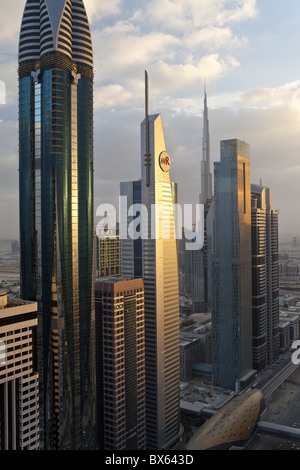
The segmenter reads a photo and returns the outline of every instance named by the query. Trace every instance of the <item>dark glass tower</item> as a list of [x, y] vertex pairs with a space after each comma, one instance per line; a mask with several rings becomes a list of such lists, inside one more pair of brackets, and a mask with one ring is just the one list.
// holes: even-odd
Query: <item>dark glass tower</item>
[[212, 260], [211, 288], [212, 296], [212, 328], [213, 350], [212, 360], [213, 382], [215, 386], [238, 391], [244, 387], [253, 376], [255, 372], [252, 368], [252, 270], [251, 247], [251, 196], [250, 173], [250, 146], [241, 140], [235, 139], [221, 142], [221, 161], [214, 164], [214, 193], [213, 208], [209, 215], [214, 216], [212, 246], [210, 253]]
[[93, 254], [93, 56], [90, 30], [83, 0], [27, 0], [22, 21], [19, 46], [19, 175], [20, 207], [21, 281], [22, 299], [38, 301], [37, 361], [40, 379], [41, 400], [41, 440], [45, 449], [79, 449], [93, 446], [94, 412], [94, 395], [95, 385], [92, 371], [94, 347]]

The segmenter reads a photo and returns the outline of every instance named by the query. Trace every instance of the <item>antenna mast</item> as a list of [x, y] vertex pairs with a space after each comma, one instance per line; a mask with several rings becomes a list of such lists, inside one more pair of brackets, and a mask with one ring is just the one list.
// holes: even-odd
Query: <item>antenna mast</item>
[[150, 167], [151, 163], [150, 144], [150, 140], [149, 119], [149, 83], [148, 74], [146, 70], [145, 72], [145, 115], [146, 137], [146, 151], [145, 156], [146, 178], [146, 187], [150, 187]]

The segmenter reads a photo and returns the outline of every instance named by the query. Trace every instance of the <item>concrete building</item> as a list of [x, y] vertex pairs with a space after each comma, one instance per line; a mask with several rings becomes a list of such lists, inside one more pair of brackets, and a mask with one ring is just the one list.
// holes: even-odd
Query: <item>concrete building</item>
[[290, 338], [290, 325], [289, 321], [284, 318], [285, 319], [280, 319], [279, 325], [280, 341], [280, 352], [282, 353], [288, 350], [290, 346], [291, 341]]
[[193, 364], [199, 362], [201, 351], [201, 346], [199, 338], [189, 337], [181, 334], [180, 341], [180, 382], [188, 382], [192, 378], [193, 372]]
[[37, 302], [32, 302], [7, 300], [7, 293], [0, 290], [0, 450], [38, 450], [40, 445], [39, 434], [39, 379], [34, 362], [33, 343], [33, 336], [37, 326]]
[[288, 311], [284, 311], [279, 313], [279, 321], [282, 323], [289, 322], [290, 328], [290, 341], [291, 343], [296, 340], [299, 339], [300, 335], [300, 315], [297, 313], [292, 312]]
[[141, 279], [135, 279], [127, 280], [119, 277], [115, 278], [109, 278], [95, 279], [96, 337], [97, 418], [97, 442], [99, 450], [142, 450], [146, 448], [146, 435], [145, 382], [145, 329], [144, 306], [144, 287]]
[[263, 370], [267, 364], [271, 364], [278, 359], [279, 353], [279, 260], [278, 233], [278, 220], [279, 212], [272, 209], [271, 189], [258, 185], [251, 185], [251, 195], [252, 199], [251, 216], [252, 244], [252, 304], [253, 326], [253, 368], [259, 371]]

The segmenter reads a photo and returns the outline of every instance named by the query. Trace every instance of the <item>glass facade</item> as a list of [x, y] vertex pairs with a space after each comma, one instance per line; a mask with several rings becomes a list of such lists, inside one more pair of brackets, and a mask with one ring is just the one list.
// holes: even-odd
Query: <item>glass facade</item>
[[[20, 199], [21, 286], [23, 299], [38, 301], [38, 331], [36, 339], [40, 380], [41, 422], [41, 441], [44, 449], [77, 449], [93, 447], [95, 384], [92, 369], [94, 359], [93, 240], [93, 69], [89, 59], [77, 56], [75, 61], [61, 50], [50, 49], [39, 56], [37, 50], [32, 57], [26, 56], [30, 49], [29, 45], [19, 56], [20, 163], [19, 167]], [[21, 39], [26, 33], [27, 18], [32, 14], [37, 22], [45, 23], [45, 17], [55, 30], [57, 10], [52, 10], [51, 2], [41, 1], [41, 14], [36, 16], [36, 2], [27, 0], [21, 30]], [[62, 24], [67, 22], [71, 32], [79, 11], [87, 21], [82, 1], [62, 1]], [[57, 34], [61, 37], [63, 32], [58, 29]]]
[[233, 390], [241, 388], [254, 373], [252, 366], [252, 275], [251, 252], [251, 198], [249, 145], [238, 140], [221, 141], [221, 161], [215, 164], [215, 173], [213, 245], [211, 270], [212, 292], [212, 319], [213, 353], [212, 365], [213, 371], [213, 382], [215, 386], [223, 387]]

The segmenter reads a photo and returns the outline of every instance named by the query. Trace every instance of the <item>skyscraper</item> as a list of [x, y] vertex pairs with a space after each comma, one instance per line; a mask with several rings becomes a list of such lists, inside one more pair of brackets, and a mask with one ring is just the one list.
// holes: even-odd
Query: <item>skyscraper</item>
[[211, 199], [213, 194], [212, 179], [211, 167], [210, 158], [210, 138], [209, 125], [208, 114], [207, 95], [205, 87], [204, 98], [203, 125], [202, 151], [201, 172], [201, 183], [200, 204], [208, 204]]
[[33, 350], [33, 333], [37, 326], [37, 303], [20, 300], [8, 300], [6, 292], [0, 291], [0, 450], [39, 450], [39, 386], [38, 375], [36, 371]]
[[214, 385], [227, 388], [233, 390], [242, 388], [252, 376], [254, 372], [252, 368], [252, 274], [251, 251], [251, 201], [249, 144], [235, 139], [221, 142], [221, 161], [214, 164], [214, 178], [215, 182], [213, 243], [212, 264], [212, 325], [213, 347], [212, 367]]
[[[126, 278], [137, 277], [142, 277], [142, 245], [140, 217], [141, 193], [141, 180], [128, 182], [120, 182], [120, 196], [125, 199], [123, 208], [126, 212], [128, 218], [121, 217], [120, 225], [121, 241], [121, 268], [122, 276]], [[127, 236], [130, 224], [136, 224], [135, 229], [137, 233], [135, 238]], [[132, 208], [132, 212], [131, 214], [130, 208]]]
[[[145, 346], [146, 368], [146, 425], [147, 449], [160, 449], [169, 447], [178, 436], [180, 430], [179, 411], [180, 351], [179, 338], [179, 298], [177, 244], [175, 230], [173, 204], [176, 199], [176, 185], [171, 183], [169, 174], [171, 160], [166, 150], [161, 114], [149, 115], [148, 76], [146, 72], [146, 116], [141, 125], [141, 181], [125, 183], [121, 183], [121, 196], [127, 196], [125, 212], [134, 204], [139, 204], [125, 221], [120, 220], [120, 235], [122, 230], [121, 252], [122, 275], [138, 277], [141, 269], [145, 292]], [[132, 234], [139, 235], [135, 241], [129, 235], [126, 240], [124, 231], [134, 227]]]
[[251, 184], [252, 208], [252, 280], [253, 298], [252, 302], [253, 322], [253, 367], [259, 371], [263, 370], [266, 366], [271, 364], [279, 358], [279, 282], [278, 265], [279, 261], [278, 244], [278, 220], [279, 212], [272, 209], [272, 198], [270, 189], [261, 185], [255, 185]]
[[209, 301], [208, 267], [207, 226], [207, 218], [209, 209], [213, 198], [211, 165], [210, 162], [210, 139], [208, 113], [207, 97], [206, 88], [205, 89], [204, 100], [203, 123], [202, 153], [201, 170], [201, 192], [199, 197], [199, 201], [203, 206], [203, 213], [204, 217], [203, 224], [203, 244], [201, 249], [196, 250], [186, 251], [186, 266], [189, 271], [186, 276], [187, 281], [190, 280], [187, 284], [187, 289], [191, 294], [194, 312], [209, 311], [211, 307]]
[[95, 285], [96, 326], [97, 374], [97, 441], [99, 450], [142, 450], [146, 448], [145, 406], [145, 348], [144, 297], [143, 279], [127, 279], [110, 277], [96, 279]]
[[[179, 390], [180, 368], [178, 263], [176, 238], [174, 220], [172, 188], [169, 171], [171, 164], [171, 159], [166, 150], [161, 114], [149, 115], [148, 88], [148, 77], [146, 73], [146, 116], [141, 125], [141, 161], [142, 165], [141, 192], [141, 200], [148, 213], [148, 235], [142, 241], [143, 277], [145, 292], [145, 326], [146, 348], [146, 414], [147, 448], [161, 449], [171, 444], [178, 435], [180, 427], [179, 416]], [[145, 213], [142, 217], [142, 226], [146, 227]]]
[[93, 57], [91, 35], [83, 0], [27, 0], [22, 21], [19, 45], [19, 166], [21, 268], [21, 290], [23, 299], [37, 300], [39, 322], [37, 338], [41, 399], [41, 437], [44, 449], [77, 449], [89, 447], [93, 441], [94, 416], [93, 337], [94, 328], [93, 241]]

